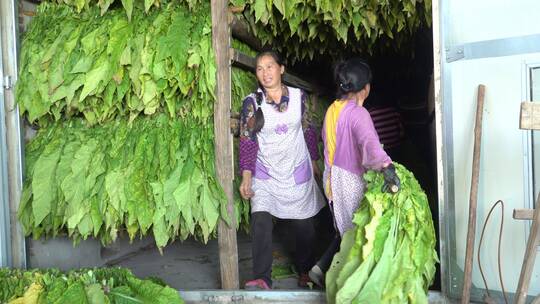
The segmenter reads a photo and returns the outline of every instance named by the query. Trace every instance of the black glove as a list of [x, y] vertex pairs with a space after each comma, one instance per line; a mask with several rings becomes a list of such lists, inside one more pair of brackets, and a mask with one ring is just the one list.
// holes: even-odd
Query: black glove
[[390, 164], [390, 165], [382, 169], [382, 171], [384, 178], [384, 183], [382, 189], [383, 192], [387, 192], [394, 193], [400, 190], [400, 180], [396, 173], [394, 164]]

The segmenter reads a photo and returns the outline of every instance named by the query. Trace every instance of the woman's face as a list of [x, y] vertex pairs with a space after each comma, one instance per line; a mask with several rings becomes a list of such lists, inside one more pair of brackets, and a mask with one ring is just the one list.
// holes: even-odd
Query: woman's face
[[271, 55], [265, 55], [260, 57], [257, 63], [256, 70], [256, 75], [258, 80], [265, 89], [273, 89], [281, 87], [281, 76], [284, 72], [284, 67], [279, 65]]

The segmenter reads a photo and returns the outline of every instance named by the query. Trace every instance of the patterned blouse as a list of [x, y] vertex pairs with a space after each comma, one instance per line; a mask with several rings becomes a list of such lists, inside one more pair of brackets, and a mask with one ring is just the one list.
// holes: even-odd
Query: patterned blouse
[[[256, 103], [255, 94], [250, 94], [244, 99], [241, 114], [240, 137], [239, 157], [240, 165], [240, 173], [246, 170], [250, 171], [254, 174], [258, 148], [257, 135], [254, 130], [255, 126], [255, 121]], [[317, 135], [316, 129], [309, 121], [306, 109], [306, 104], [307, 96], [302, 89], [301, 96], [302, 125], [304, 132], [304, 137], [312, 160], [317, 160], [320, 158], [317, 144], [319, 139]], [[282, 95], [280, 103], [273, 101], [270, 97], [266, 95], [266, 102], [274, 107], [278, 112], [284, 112], [287, 110], [289, 101], [289, 94], [287, 86], [282, 86]]]

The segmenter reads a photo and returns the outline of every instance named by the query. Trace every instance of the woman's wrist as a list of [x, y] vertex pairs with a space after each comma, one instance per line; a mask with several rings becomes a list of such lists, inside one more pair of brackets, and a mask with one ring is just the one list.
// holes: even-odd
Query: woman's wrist
[[388, 163], [384, 163], [382, 167], [382, 168], [386, 168], [390, 166], [391, 164], [392, 166], [392, 162], [386, 162]]
[[242, 177], [245, 178], [251, 178], [252, 176], [252, 171], [250, 170], [243, 170], [242, 173]]

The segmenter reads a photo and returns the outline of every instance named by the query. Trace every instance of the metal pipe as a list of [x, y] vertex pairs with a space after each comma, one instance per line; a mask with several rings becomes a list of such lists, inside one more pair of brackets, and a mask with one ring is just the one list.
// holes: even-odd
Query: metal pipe
[[[0, 88], [0, 267], [8, 267], [11, 263], [11, 247], [10, 228], [8, 195], [7, 153], [6, 134], [4, 116], [4, 90]], [[3, 71], [2, 60], [0, 60], [0, 80], [4, 80]], [[0, 42], [0, 58], [2, 58], [2, 54], [1, 41]]]
[[7, 154], [8, 191], [11, 246], [11, 266], [18, 268], [26, 268], [26, 255], [24, 234], [21, 226], [17, 219], [17, 212], [21, 196], [23, 177], [23, 147], [21, 133], [21, 123], [18, 108], [15, 101], [14, 88], [17, 79], [18, 71], [18, 24], [17, 1], [13, 0], [0, 1], [0, 21], [3, 70], [4, 78], [4, 102]]

